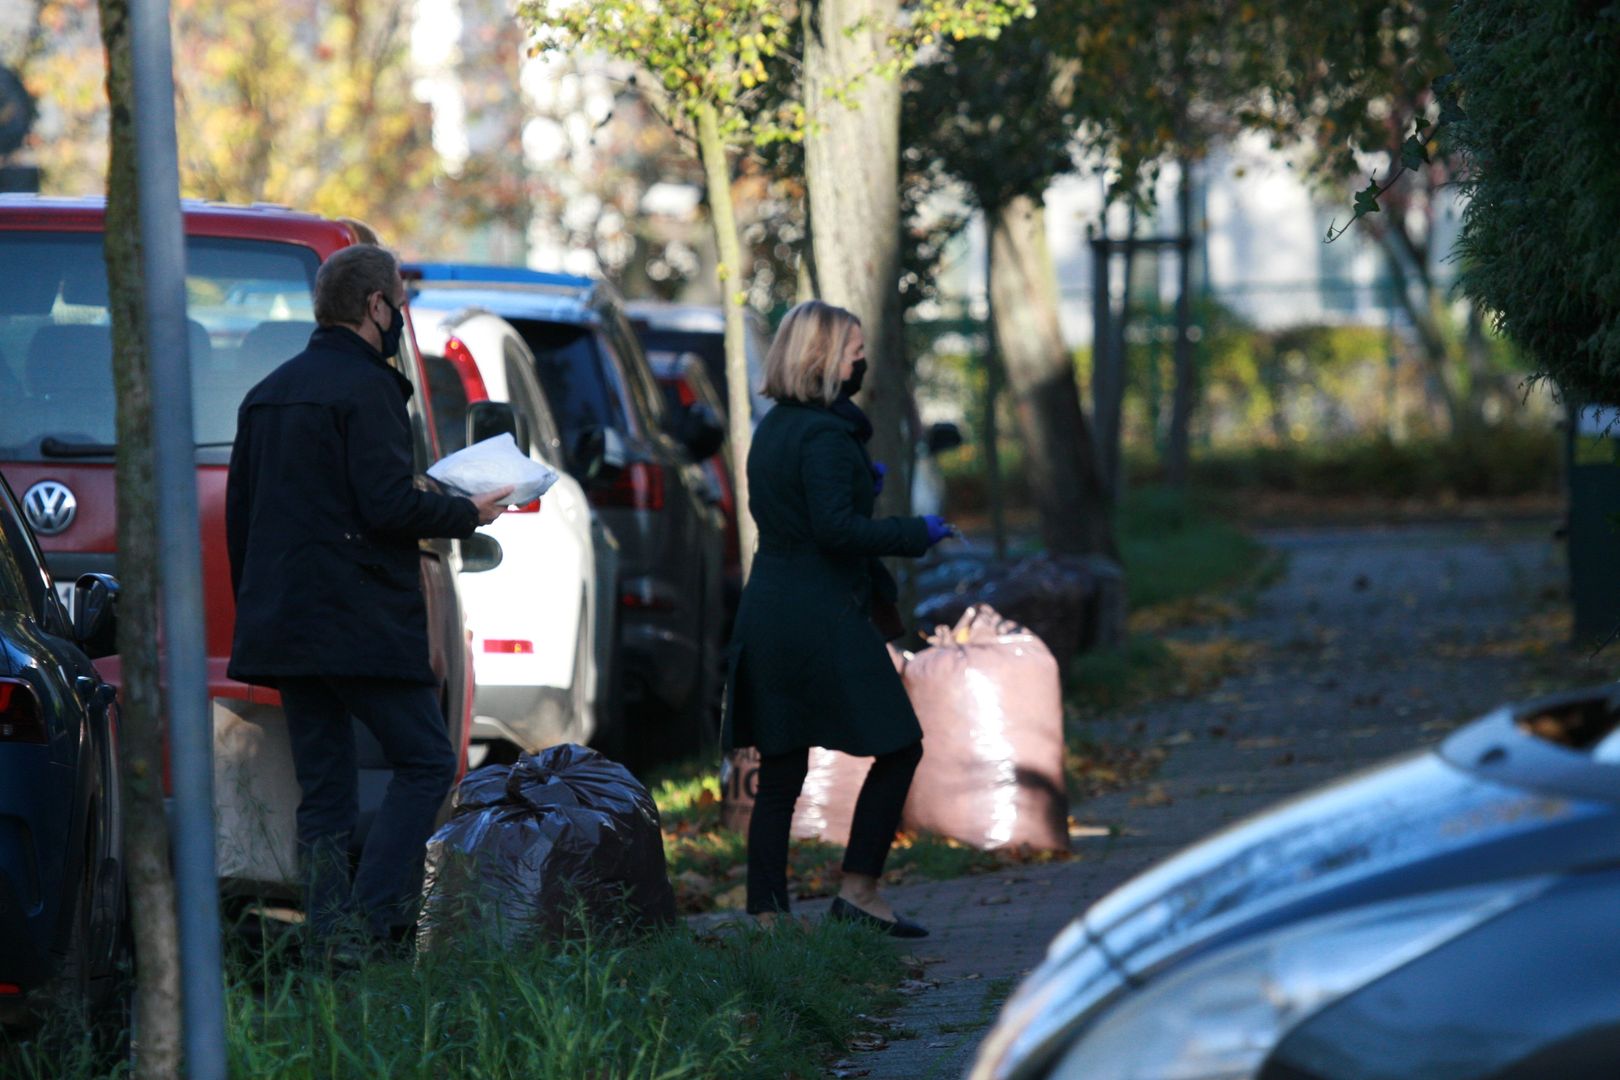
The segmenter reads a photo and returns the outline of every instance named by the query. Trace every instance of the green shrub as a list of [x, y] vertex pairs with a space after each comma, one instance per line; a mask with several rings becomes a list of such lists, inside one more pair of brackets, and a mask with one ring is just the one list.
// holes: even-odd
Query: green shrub
[[1454, 104], [1441, 115], [1446, 140], [1464, 155], [1469, 167], [1460, 260], [1462, 288], [1476, 301], [1498, 315], [1500, 327], [1564, 388], [1589, 399], [1620, 402], [1620, 139], [1616, 139], [1616, 120], [1620, 115], [1620, 4], [1603, 0], [1472, 0], [1453, 5], [1447, 30], [1456, 75], [1450, 86]]
[[[1482, 498], [1557, 492], [1562, 448], [1558, 433], [1550, 428], [1503, 425], [1474, 434], [1449, 438], [1430, 438], [1397, 443], [1383, 437], [1351, 442], [1209, 451], [1196, 455], [1191, 466], [1194, 488], [1209, 491], [1267, 491], [1335, 497], [1364, 495], [1397, 498], [1448, 496]], [[1136, 476], [1151, 475], [1150, 469], [1140, 468]]]

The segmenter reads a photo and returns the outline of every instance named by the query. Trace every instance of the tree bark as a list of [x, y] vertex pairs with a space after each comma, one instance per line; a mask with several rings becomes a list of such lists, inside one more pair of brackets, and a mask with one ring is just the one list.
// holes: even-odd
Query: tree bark
[[891, 469], [882, 498], [885, 513], [908, 513], [915, 438], [899, 289], [900, 250], [899, 175], [900, 86], [874, 71], [890, 54], [884, 36], [898, 18], [898, 0], [813, 0], [804, 6], [804, 84], [813, 126], [805, 141], [805, 170], [812, 227], [813, 269], [822, 300], [852, 311], [863, 323], [870, 369], [861, 400], [875, 427], [871, 453]]
[[1180, 243], [1178, 247], [1178, 285], [1176, 307], [1176, 333], [1173, 364], [1175, 380], [1166, 455], [1166, 478], [1171, 487], [1182, 488], [1186, 486], [1189, 468], [1191, 419], [1197, 398], [1196, 348], [1191, 336], [1191, 296], [1193, 241], [1190, 164], [1183, 158], [1178, 195], [1180, 226]]
[[757, 545], [757, 529], [750, 512], [747, 463], [752, 431], [751, 399], [747, 363], [743, 304], [746, 298], [739, 287], [742, 258], [732, 195], [730, 165], [714, 105], [704, 104], [698, 113], [698, 141], [708, 187], [708, 196], [719, 259], [718, 276], [724, 320], [724, 345], [726, 358], [728, 423], [733, 461], [733, 479], [742, 573], [746, 582]]
[[1105, 238], [1096, 251], [1094, 271], [1098, 278], [1095, 314], [1098, 318], [1093, 337], [1093, 380], [1092, 389], [1097, 469], [1101, 489], [1110, 507], [1118, 504], [1124, 489], [1124, 474], [1121, 448], [1123, 403], [1129, 355], [1127, 338], [1130, 310], [1130, 293], [1134, 268], [1134, 247], [1131, 242], [1136, 230], [1136, 213], [1132, 208], [1126, 241], [1122, 245], [1123, 292], [1118, 313], [1114, 313], [1108, 286], [1111, 278], [1113, 245]]
[[1081, 406], [1071, 356], [1061, 336], [1055, 268], [1046, 241], [1044, 206], [1038, 197], [1022, 196], [988, 212], [990, 232], [990, 291], [996, 349], [1011, 392], [1025, 454], [1025, 468], [1038, 510], [1043, 541], [1049, 553], [1119, 557], [1089, 428]]
[[1116, 481], [1109, 451], [1118, 446], [1123, 389], [1123, 358], [1116, 354], [1111, 295], [1112, 247], [1106, 235], [1093, 238], [1091, 245], [1093, 256], [1093, 324], [1091, 388], [1094, 449], [1098, 463], [1099, 479], [1104, 495], [1111, 503], [1115, 497]]
[[[998, 561], [1006, 559], [1008, 550], [1004, 500], [1004, 486], [999, 451], [1000, 424], [998, 415], [1005, 377], [996, 347], [995, 332], [995, 314], [992, 306], [988, 313], [985, 338], [986, 396], [983, 417], [983, 435], [986, 481], [995, 557]], [[986, 250], [986, 282], [990, 282], [990, 253]]]
[[1416, 250], [1402, 225], [1389, 228], [1375, 228], [1373, 234], [1385, 256], [1385, 263], [1391, 278], [1393, 295], [1415, 330], [1426, 376], [1425, 382], [1431, 395], [1440, 405], [1451, 433], [1462, 433], [1470, 424], [1448, 378], [1451, 355], [1440, 321], [1441, 299], [1427, 270], [1417, 260]]
[[119, 645], [123, 679], [121, 691], [121, 772], [125, 803], [125, 857], [138, 971], [136, 1014], [139, 1035], [135, 1076], [140, 1080], [165, 1080], [180, 1075], [182, 1054], [178, 938], [174, 886], [163, 787], [165, 733], [158, 671], [158, 548], [152, 417], [146, 320], [141, 283], [141, 255], [133, 118], [132, 54], [128, 0], [99, 0], [102, 36], [107, 55], [110, 151], [105, 242], [117, 407], [117, 538], [120, 570]]

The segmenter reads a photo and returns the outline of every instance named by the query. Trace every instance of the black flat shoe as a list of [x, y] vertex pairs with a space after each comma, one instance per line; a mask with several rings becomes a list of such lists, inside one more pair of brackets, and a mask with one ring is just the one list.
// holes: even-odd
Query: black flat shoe
[[929, 931], [921, 925], [898, 917], [893, 920], [885, 920], [857, 907], [840, 897], [834, 900], [828, 912], [827, 918], [861, 924], [891, 936], [899, 938], [920, 938], [929, 936]]

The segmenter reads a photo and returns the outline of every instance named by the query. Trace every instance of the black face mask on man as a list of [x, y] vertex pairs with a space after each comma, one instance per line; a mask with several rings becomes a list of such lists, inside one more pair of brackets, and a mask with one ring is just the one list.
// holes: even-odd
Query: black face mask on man
[[404, 327], [402, 310], [391, 302], [384, 299], [391, 312], [391, 319], [389, 325], [384, 327], [373, 320], [373, 325], [377, 326], [381, 336], [380, 352], [385, 359], [395, 356], [399, 349]]
[[866, 359], [862, 358], [855, 361], [852, 366], [851, 375], [840, 384], [840, 397], [851, 398], [861, 390], [868, 367]]

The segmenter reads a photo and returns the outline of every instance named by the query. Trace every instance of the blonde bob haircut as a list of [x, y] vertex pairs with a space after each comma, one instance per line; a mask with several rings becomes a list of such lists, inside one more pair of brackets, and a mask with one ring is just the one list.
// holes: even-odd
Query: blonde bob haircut
[[851, 329], [860, 326], [859, 321], [851, 312], [818, 300], [810, 300], [797, 305], [783, 318], [765, 360], [762, 393], [776, 401], [792, 400], [830, 405], [837, 398], [842, 382], [840, 374], [841, 363]]

